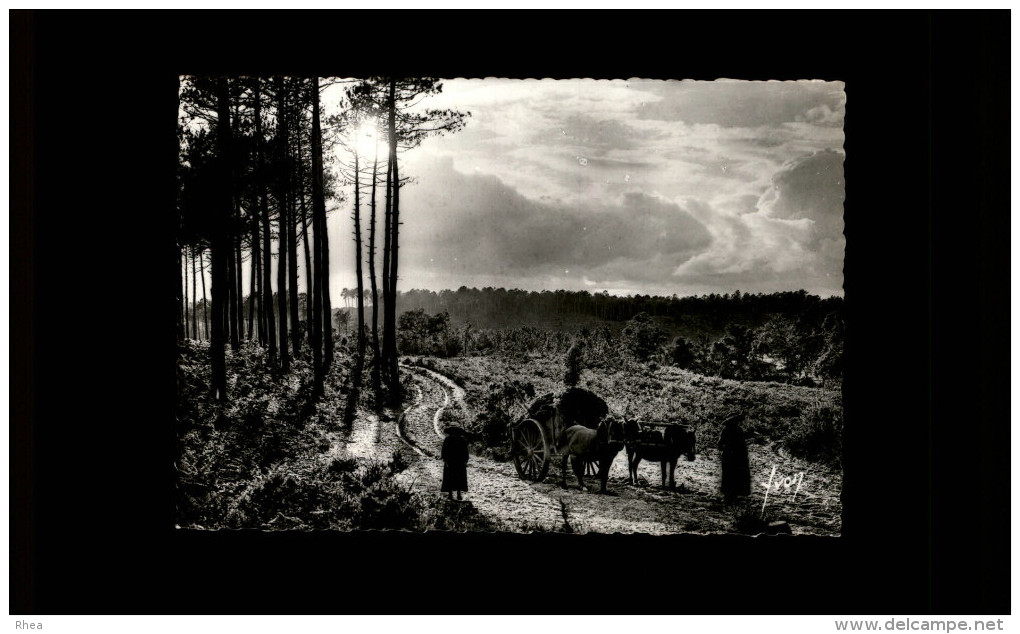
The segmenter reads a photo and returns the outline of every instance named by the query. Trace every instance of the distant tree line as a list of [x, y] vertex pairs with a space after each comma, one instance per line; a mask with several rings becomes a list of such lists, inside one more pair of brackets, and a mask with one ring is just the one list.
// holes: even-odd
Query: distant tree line
[[481, 289], [461, 287], [457, 290], [434, 291], [415, 289], [397, 295], [397, 312], [420, 309], [429, 314], [448, 312], [453, 325], [458, 325], [469, 322], [479, 328], [494, 328], [512, 327], [524, 324], [554, 323], [570, 331], [600, 321], [623, 323], [641, 312], [655, 318], [664, 318], [667, 325], [688, 325], [690, 329], [717, 335], [733, 322], [760, 325], [771, 314], [803, 315], [814, 321], [819, 321], [828, 313], [842, 310], [843, 299], [839, 297], [820, 298], [803, 290], [764, 294], [734, 293], [679, 297], [646, 295], [614, 296], [607, 292], [593, 293], [586, 291], [528, 291], [487, 287]]

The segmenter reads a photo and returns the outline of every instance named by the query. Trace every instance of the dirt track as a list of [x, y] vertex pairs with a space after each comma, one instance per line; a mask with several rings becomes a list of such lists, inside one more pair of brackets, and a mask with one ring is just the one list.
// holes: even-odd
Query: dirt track
[[[513, 465], [472, 455], [468, 467], [469, 490], [465, 501], [502, 530], [518, 532], [538, 529], [564, 530], [568, 525], [573, 532], [675, 534], [733, 532], [733, 512], [723, 507], [719, 494], [719, 463], [715, 450], [699, 451], [694, 462], [679, 461], [676, 471], [677, 491], [660, 488], [660, 464], [641, 462], [637, 487], [627, 483], [626, 457], [622, 451], [611, 465], [608, 495], [596, 494], [597, 480], [588, 481], [591, 491], [580, 491], [571, 473], [566, 490], [560, 486], [560, 464], [553, 464], [545, 481], [533, 484], [520, 479]], [[471, 418], [461, 388], [442, 374], [423, 368], [403, 368], [414, 376], [414, 398], [401, 415], [359, 418], [338, 446], [356, 457], [384, 460], [399, 450], [411, 465], [400, 477], [423, 495], [438, 497], [442, 475], [441, 449], [444, 419], [456, 419], [458, 411]], [[800, 491], [793, 495], [795, 486], [770, 490], [766, 507], [790, 523], [794, 534], [839, 534], [841, 474], [754, 447], [751, 451], [752, 493], [749, 501], [762, 506], [764, 490], [760, 483], [768, 481], [775, 466], [773, 480], [804, 473]], [[712, 443], [699, 439], [699, 449]]]

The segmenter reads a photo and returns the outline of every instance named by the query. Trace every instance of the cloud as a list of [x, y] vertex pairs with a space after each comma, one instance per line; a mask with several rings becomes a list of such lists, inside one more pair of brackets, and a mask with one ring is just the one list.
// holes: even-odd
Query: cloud
[[542, 119], [559, 120], [564, 112], [597, 113], [604, 117], [625, 116], [647, 103], [657, 101], [663, 98], [623, 80], [571, 79], [567, 80], [537, 79], [460, 79], [443, 81], [443, 92], [422, 103], [422, 107], [467, 109], [482, 114], [518, 109], [529, 114], [533, 121]]
[[804, 121], [815, 124], [830, 126], [842, 126], [844, 114], [841, 108], [837, 109], [833, 109], [827, 104], [823, 104], [809, 109], [804, 113], [796, 118], [797, 121]]
[[585, 147], [589, 152], [601, 154], [609, 150], [632, 149], [639, 146], [639, 141], [650, 137], [652, 133], [637, 129], [616, 119], [579, 113], [568, 114], [551, 126], [534, 134], [531, 139], [532, 143], [572, 147]]
[[[690, 82], [639, 80], [446, 80], [444, 92], [421, 106], [465, 108], [473, 113], [462, 133], [431, 139], [412, 155], [452, 156], [459, 172], [492, 174], [527, 197], [577, 203], [594, 198], [613, 198], [634, 189], [671, 198], [682, 196], [710, 197], [712, 192], [758, 194], [784, 162], [821, 149], [843, 147], [842, 127], [810, 124], [804, 114], [824, 104], [837, 117], [843, 104], [842, 82]], [[732, 113], [747, 112], [749, 116], [722, 118], [708, 115], [728, 110]]]
[[416, 177], [416, 183], [402, 190], [401, 287], [518, 286], [533, 288], [633, 289], [643, 293], [684, 293], [805, 289], [825, 294], [841, 293], [844, 240], [842, 235], [844, 91], [842, 82], [719, 82], [459, 79], [447, 81], [445, 91], [421, 107], [454, 108], [473, 112], [462, 132], [428, 139], [421, 147], [401, 156], [401, 175]]
[[712, 239], [704, 225], [676, 203], [637, 192], [627, 192], [613, 200], [592, 201], [585, 204], [571, 204], [527, 198], [494, 176], [459, 174], [449, 159], [422, 166], [421, 183], [431, 183], [427, 188], [415, 186], [402, 198], [404, 230], [405, 275], [412, 276], [412, 271], [443, 267], [462, 273], [466, 279], [475, 275], [484, 275], [548, 280], [554, 277], [579, 289], [589, 282], [628, 280], [659, 284], [668, 281], [672, 269], [710, 247]]
[[709, 288], [737, 288], [754, 292], [801, 288], [826, 295], [842, 293], [842, 265], [845, 246], [842, 211], [844, 192], [841, 152], [823, 151], [800, 157], [788, 163], [773, 175], [770, 185], [754, 201], [747, 195], [729, 197], [714, 205], [701, 201], [687, 201], [687, 207], [703, 222], [713, 236], [713, 247], [677, 267], [675, 273], [685, 285]]
[[821, 239], [835, 239], [841, 235], [843, 226], [843, 205], [844, 197], [843, 174], [843, 156], [835, 151], [827, 150], [806, 156], [792, 162], [774, 176], [772, 187], [759, 198], [758, 208], [765, 214], [773, 218], [788, 219], [809, 219], [812, 224], [812, 245], [816, 246]]
[[758, 82], [736, 81], [685, 81], [659, 82], [643, 81], [637, 86], [660, 97], [641, 106], [638, 111], [638, 118], [671, 121], [682, 121], [688, 124], [712, 124], [724, 127], [755, 127], [797, 121], [805, 112], [825, 105], [841, 117], [845, 100], [842, 82], [800, 81], [778, 81]]

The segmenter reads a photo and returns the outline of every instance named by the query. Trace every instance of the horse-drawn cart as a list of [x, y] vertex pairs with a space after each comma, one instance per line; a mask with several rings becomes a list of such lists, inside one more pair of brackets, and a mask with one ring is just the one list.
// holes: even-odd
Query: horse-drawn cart
[[[609, 412], [607, 404], [597, 395], [579, 388], [571, 388], [559, 396], [549, 393], [538, 398], [529, 407], [525, 416], [510, 426], [511, 455], [517, 472], [522, 479], [541, 482], [546, 476], [551, 462], [562, 458], [556, 446], [562, 432], [570, 426], [579, 424], [593, 430]], [[599, 459], [586, 460], [585, 475], [594, 475], [599, 469]]]

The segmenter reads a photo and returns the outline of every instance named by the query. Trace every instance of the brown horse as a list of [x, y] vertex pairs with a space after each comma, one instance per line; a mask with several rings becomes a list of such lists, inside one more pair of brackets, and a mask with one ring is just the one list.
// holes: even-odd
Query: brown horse
[[696, 436], [692, 428], [687, 425], [673, 424], [667, 425], [662, 433], [654, 429], [643, 429], [638, 422], [627, 420], [624, 425], [629, 473], [629, 480], [632, 485], [637, 484], [637, 469], [642, 459], [661, 462], [662, 486], [666, 487], [667, 464], [668, 464], [669, 488], [675, 488], [674, 471], [680, 455], [684, 455], [688, 461], [693, 461], [695, 457]]
[[581, 490], [585, 490], [583, 478], [586, 463], [597, 460], [599, 464], [598, 477], [600, 481], [600, 493], [606, 493], [608, 476], [612, 461], [624, 445], [624, 441], [622, 425], [611, 419], [600, 422], [595, 430], [581, 425], [574, 425], [564, 430], [557, 442], [557, 452], [562, 455], [562, 487], [567, 488], [566, 476], [567, 462], [569, 458]]

